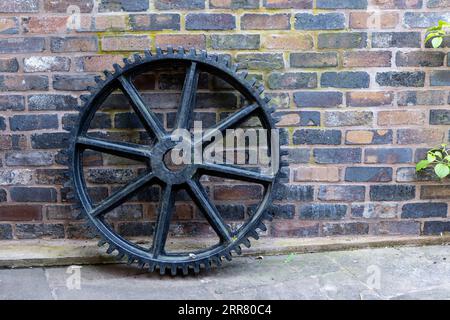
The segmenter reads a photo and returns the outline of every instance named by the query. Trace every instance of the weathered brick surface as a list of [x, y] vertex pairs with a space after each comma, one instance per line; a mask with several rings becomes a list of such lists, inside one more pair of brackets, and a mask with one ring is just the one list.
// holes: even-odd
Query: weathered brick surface
[[[445, 0], [140, 0], [133, 1], [115, 0], [15, 0], [0, 2], [0, 239], [61, 238], [93, 238], [95, 234], [82, 219], [79, 209], [72, 209], [73, 189], [64, 185], [68, 180], [67, 164], [69, 159], [67, 148], [82, 99], [104, 69], [113, 70], [112, 63], [123, 64], [123, 58], [134, 52], [180, 46], [205, 50], [244, 68], [269, 91], [278, 123], [283, 154], [279, 186], [274, 189], [275, 205], [270, 210], [276, 219], [268, 226], [267, 235], [302, 237], [346, 235], [430, 235], [450, 231], [448, 204], [450, 186], [447, 180], [439, 181], [430, 170], [417, 174], [413, 165], [424, 157], [428, 148], [449, 141], [450, 66], [449, 39], [445, 40], [441, 48], [433, 49], [423, 39], [425, 28], [436, 24], [439, 19], [449, 20], [449, 2]], [[86, 152], [84, 160], [89, 191], [94, 201], [102, 200], [138, 174], [138, 163], [94, 152]], [[225, 219], [237, 224], [253, 213], [263, 194], [263, 188], [240, 181], [222, 181], [205, 178], [209, 195]], [[143, 128], [125, 98], [116, 94], [116, 100], [107, 102], [92, 120], [91, 129], [100, 137], [145, 143], [150, 139], [137, 128]], [[183, 70], [145, 75], [135, 80], [146, 102], [159, 108], [156, 114], [168, 129], [174, 127], [175, 111], [184, 79]], [[111, 214], [112, 226], [125, 236], [149, 236], [153, 234], [160, 188], [156, 186], [137, 195]], [[224, 81], [201, 73], [196, 118], [211, 126], [244, 103]], [[187, 193], [179, 193], [171, 232], [175, 235], [206, 234], [209, 230], [199, 211], [187, 202], [191, 200]], [[78, 24], [71, 15], [74, 4], [82, 14]], [[255, 125], [254, 118], [245, 124]]]

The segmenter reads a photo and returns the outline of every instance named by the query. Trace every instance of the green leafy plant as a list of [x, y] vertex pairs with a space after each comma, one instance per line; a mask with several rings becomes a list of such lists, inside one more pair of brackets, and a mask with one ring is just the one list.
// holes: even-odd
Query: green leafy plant
[[416, 171], [418, 172], [423, 170], [429, 167], [434, 167], [434, 171], [437, 176], [441, 179], [447, 177], [450, 173], [450, 154], [449, 156], [450, 149], [448, 149], [446, 144], [441, 144], [441, 146], [436, 148], [430, 149], [427, 153], [426, 159], [419, 161], [416, 165]]
[[442, 20], [439, 20], [438, 24], [439, 25], [428, 28], [427, 31], [426, 35], [425, 42], [426, 43], [431, 40], [431, 44], [433, 48], [437, 48], [442, 44], [444, 37], [448, 36], [447, 32], [450, 27], [450, 23], [447, 22]]

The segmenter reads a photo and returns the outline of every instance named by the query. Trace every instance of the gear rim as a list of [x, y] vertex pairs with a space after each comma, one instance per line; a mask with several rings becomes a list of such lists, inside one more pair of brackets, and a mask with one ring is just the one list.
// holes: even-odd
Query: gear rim
[[[193, 62], [198, 63], [209, 73], [216, 74], [210, 70], [220, 71], [221, 78], [233, 85], [237, 91], [254, 100], [260, 110], [260, 120], [270, 129], [275, 129], [273, 114], [275, 109], [268, 107], [269, 98], [263, 96], [264, 86], [257, 86], [255, 79], [247, 80], [245, 73], [237, 74], [237, 66], [231, 67], [228, 60], [219, 58], [215, 55], [208, 55], [204, 50], [198, 54], [193, 48], [187, 54], [184, 49], [180, 48], [176, 51], [168, 47], [167, 53], [163, 53], [161, 49], [157, 49], [156, 55], [152, 55], [147, 49], [144, 56], [135, 53], [133, 61], [124, 58], [124, 67], [114, 64], [114, 73], [105, 70], [105, 79], [96, 76], [96, 86], [89, 89], [91, 96], [83, 96], [84, 107], [81, 111], [72, 133], [72, 140], [70, 144], [70, 174], [75, 196], [81, 204], [81, 208], [88, 221], [96, 230], [102, 238], [99, 245], [110, 244], [106, 252], [110, 254], [117, 250], [117, 258], [122, 259], [125, 255], [130, 263], [137, 262], [140, 267], [146, 267], [151, 271], [159, 270], [162, 275], [168, 268], [173, 276], [180, 270], [186, 275], [191, 268], [197, 274], [201, 267], [208, 269], [214, 264], [219, 266], [223, 258], [231, 261], [232, 253], [241, 254], [241, 245], [250, 246], [249, 236], [258, 240], [257, 228], [265, 232], [264, 219], [271, 219], [270, 209], [274, 185], [278, 178], [280, 170], [276, 171], [272, 180], [265, 190], [265, 194], [255, 213], [249, 218], [239, 230], [237, 238], [227, 244], [219, 243], [197, 254], [194, 258], [187, 256], [182, 260], [179, 256], [165, 253], [163, 257], [155, 257], [145, 253], [142, 247], [137, 246], [119, 235], [105, 223], [91, 216], [89, 212], [86, 208], [86, 204], [90, 202], [87, 192], [82, 171], [81, 158], [82, 152], [78, 152], [77, 140], [85, 127], [89, 125], [101, 104], [113, 91], [114, 85], [120, 76], [128, 75], [142, 67], [151, 67], [151, 65], [172, 60]], [[273, 147], [271, 142], [272, 160], [281, 158], [279, 149]], [[146, 71], [137, 71], [137, 75]], [[97, 105], [92, 106], [95, 101]]]

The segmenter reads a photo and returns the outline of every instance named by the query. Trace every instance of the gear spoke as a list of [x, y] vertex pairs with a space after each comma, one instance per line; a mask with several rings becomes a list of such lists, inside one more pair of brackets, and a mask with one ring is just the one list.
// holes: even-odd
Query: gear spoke
[[241, 168], [236, 166], [223, 164], [204, 163], [199, 165], [198, 168], [205, 172], [205, 173], [213, 176], [217, 176], [225, 178], [234, 178], [240, 180], [259, 183], [262, 184], [266, 184], [272, 181], [274, 177], [260, 173], [259, 171], [250, 170], [249, 168]]
[[189, 188], [193, 195], [194, 200], [199, 204], [200, 208], [211, 226], [220, 238], [222, 242], [231, 242], [232, 238], [231, 233], [228, 227], [223, 220], [220, 214], [215, 206], [210, 200], [206, 192], [203, 187], [198, 181], [194, 180], [189, 180], [188, 183]]
[[183, 87], [181, 99], [181, 105], [177, 113], [176, 128], [181, 129], [187, 129], [190, 121], [192, 117], [193, 111], [195, 105], [199, 76], [199, 71], [196, 62], [192, 62], [190, 66], [187, 70], [186, 76]]
[[124, 187], [116, 192], [107, 199], [103, 201], [90, 212], [90, 216], [97, 217], [104, 215], [117, 207], [128, 199], [132, 197], [137, 191], [147, 184], [151, 182], [155, 178], [154, 174], [150, 172], [134, 180]]
[[132, 159], [147, 159], [150, 155], [150, 151], [144, 147], [140, 145], [131, 143], [119, 142], [113, 142], [102, 139], [97, 138], [80, 136], [77, 139], [76, 143], [84, 148], [119, 156], [121, 156]]
[[165, 130], [157, 117], [154, 112], [153, 112], [147, 107], [138, 91], [128, 78], [124, 76], [120, 76], [118, 79], [121, 85], [121, 88], [124, 93], [132, 103], [133, 108], [138, 116], [141, 120], [146, 129], [154, 134], [158, 140], [161, 140], [166, 134]]
[[210, 129], [206, 130], [203, 136], [201, 141], [195, 141], [194, 146], [197, 147], [201, 144], [206, 144], [210, 143], [210, 139], [219, 133], [222, 134], [225, 130], [230, 128], [239, 123], [245, 119], [259, 107], [258, 104], [252, 104], [232, 114], [226, 118], [221, 121]]
[[152, 250], [153, 252], [153, 257], [156, 258], [162, 253], [163, 253], [169, 229], [171, 218], [173, 213], [174, 201], [174, 193], [171, 185], [166, 185], [163, 190], [161, 199], [159, 209], [153, 240]]

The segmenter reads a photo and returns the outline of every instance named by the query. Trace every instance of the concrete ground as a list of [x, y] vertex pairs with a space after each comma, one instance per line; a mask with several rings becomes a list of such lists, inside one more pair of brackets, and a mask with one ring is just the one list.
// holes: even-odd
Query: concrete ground
[[119, 264], [111, 265], [89, 265], [80, 267], [53, 267], [17, 269], [0, 269], [0, 299], [205, 299], [450, 299], [450, 246], [437, 245], [435, 246], [367, 249], [278, 256], [252, 257], [240, 257], [207, 274], [196, 276], [181, 277], [161, 276], [140, 270], [135, 267]]

